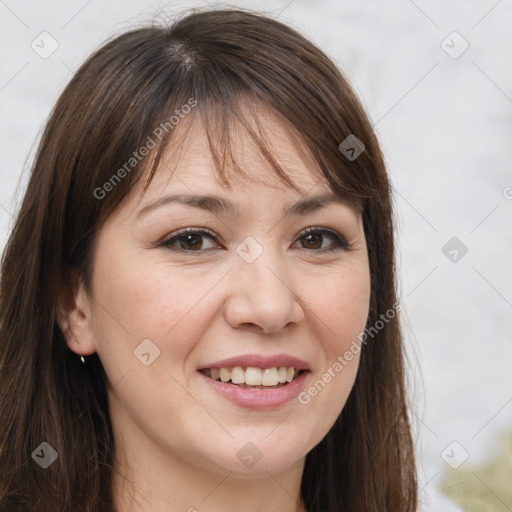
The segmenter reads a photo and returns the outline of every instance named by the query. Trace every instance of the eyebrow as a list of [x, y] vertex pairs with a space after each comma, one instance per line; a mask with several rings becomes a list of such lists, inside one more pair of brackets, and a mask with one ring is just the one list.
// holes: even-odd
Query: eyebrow
[[[147, 205], [138, 212], [137, 219], [149, 212], [171, 203], [177, 203], [199, 208], [217, 214], [226, 214], [236, 216], [240, 214], [240, 209], [236, 204], [225, 198], [213, 195], [199, 195], [173, 194], [161, 198], [151, 204]], [[325, 193], [325, 194], [306, 196], [290, 206], [285, 208], [283, 213], [285, 216], [296, 215], [306, 215], [330, 204], [335, 203], [346, 205], [350, 205], [351, 201], [333, 193]]]

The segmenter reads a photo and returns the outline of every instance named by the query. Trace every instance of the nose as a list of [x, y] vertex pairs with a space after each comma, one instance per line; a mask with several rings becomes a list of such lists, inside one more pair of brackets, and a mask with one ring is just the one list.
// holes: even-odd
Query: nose
[[304, 312], [301, 299], [295, 294], [297, 285], [292, 276], [292, 272], [287, 270], [283, 258], [269, 250], [265, 250], [262, 255], [250, 264], [240, 258], [236, 263], [236, 268], [231, 274], [230, 293], [225, 306], [225, 318], [229, 325], [235, 329], [248, 328], [265, 333], [275, 333], [300, 323], [304, 317]]

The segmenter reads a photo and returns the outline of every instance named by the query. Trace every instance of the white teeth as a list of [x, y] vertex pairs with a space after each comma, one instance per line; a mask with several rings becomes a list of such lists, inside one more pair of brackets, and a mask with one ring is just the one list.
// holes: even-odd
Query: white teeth
[[245, 372], [244, 372], [242, 367], [234, 367], [231, 371], [231, 380], [233, 384], [243, 384], [245, 381]]
[[220, 380], [225, 383], [230, 381], [234, 384], [253, 386], [261, 386], [274, 387], [286, 383], [292, 382], [299, 372], [292, 367], [275, 367], [262, 369], [255, 367], [250, 367], [244, 368], [239, 366], [232, 368], [211, 368], [207, 374], [214, 380]]
[[262, 385], [267, 386], [274, 386], [278, 384], [279, 382], [278, 376], [278, 372], [277, 368], [273, 367], [274, 368], [264, 369], [262, 373], [262, 377], [261, 381]]
[[260, 368], [252, 367], [247, 367], [245, 374], [245, 384], [252, 386], [258, 386], [262, 385], [262, 371]]

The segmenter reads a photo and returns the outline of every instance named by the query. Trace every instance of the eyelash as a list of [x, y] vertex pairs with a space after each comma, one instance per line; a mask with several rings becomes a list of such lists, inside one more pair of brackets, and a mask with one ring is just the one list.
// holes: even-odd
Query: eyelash
[[[204, 229], [186, 228], [177, 232], [170, 237], [162, 241], [157, 245], [159, 246], [175, 252], [194, 253], [200, 253], [213, 249], [188, 250], [180, 248], [173, 248], [172, 245], [188, 234], [200, 235], [208, 237], [217, 243], [218, 237], [213, 233]], [[309, 227], [302, 231], [297, 238], [297, 240], [311, 234], [317, 234], [328, 235], [335, 241], [334, 246], [326, 249], [312, 249], [302, 248], [303, 250], [324, 253], [329, 253], [339, 250], [348, 251], [351, 247], [344, 237], [333, 231], [328, 229], [316, 227]]]

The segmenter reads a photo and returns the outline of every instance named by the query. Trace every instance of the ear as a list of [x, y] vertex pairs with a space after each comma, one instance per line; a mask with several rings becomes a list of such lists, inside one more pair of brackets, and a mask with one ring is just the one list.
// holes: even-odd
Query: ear
[[56, 320], [65, 337], [69, 349], [81, 356], [90, 355], [96, 351], [96, 345], [92, 327], [92, 320], [90, 303], [91, 299], [85, 290], [85, 288], [81, 281], [77, 286], [71, 284], [71, 280], [67, 280], [67, 282], [61, 286], [57, 302], [56, 313]]

